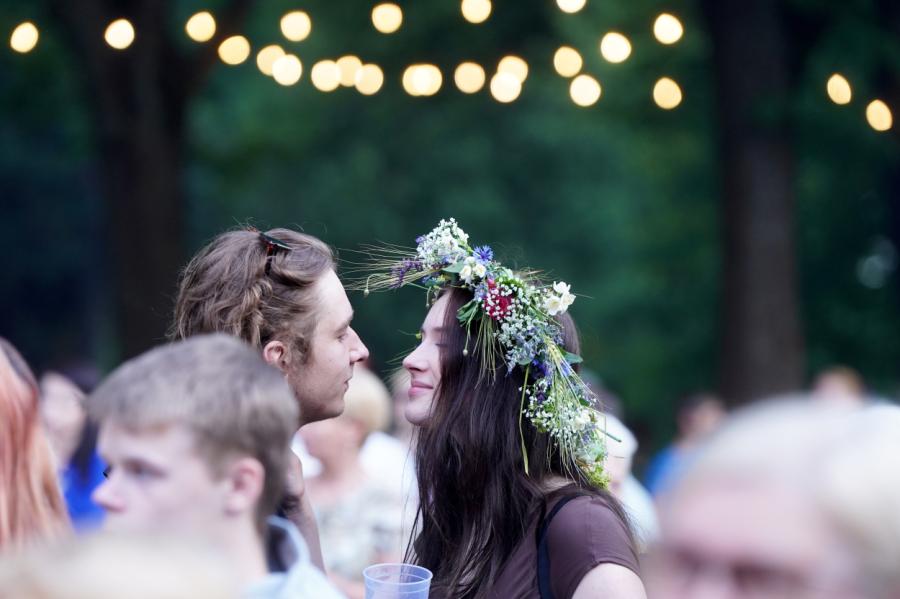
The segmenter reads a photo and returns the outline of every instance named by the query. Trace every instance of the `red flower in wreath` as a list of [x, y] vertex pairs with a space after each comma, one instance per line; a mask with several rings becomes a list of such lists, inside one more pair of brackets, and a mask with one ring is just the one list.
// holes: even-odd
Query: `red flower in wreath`
[[510, 297], [501, 295], [500, 288], [493, 279], [488, 279], [487, 284], [488, 290], [483, 300], [483, 307], [488, 316], [497, 321], [501, 320], [506, 317], [510, 310], [512, 301]]

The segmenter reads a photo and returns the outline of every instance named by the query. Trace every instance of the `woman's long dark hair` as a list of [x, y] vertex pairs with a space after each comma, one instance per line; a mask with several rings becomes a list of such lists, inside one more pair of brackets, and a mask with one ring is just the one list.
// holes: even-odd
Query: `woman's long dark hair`
[[[547, 434], [538, 432], [526, 417], [521, 417], [521, 430], [528, 456], [529, 474], [525, 473], [520, 435], [521, 391], [525, 376], [519, 367], [508, 373], [501, 363], [496, 374], [483, 373], [476, 343], [468, 342], [469, 356], [464, 356], [466, 332], [457, 320], [457, 310], [472, 298], [471, 292], [456, 288], [449, 290], [441, 351], [441, 378], [429, 423], [419, 429], [416, 450], [416, 465], [419, 489], [419, 509], [416, 520], [417, 532], [406, 557], [434, 572], [432, 587], [438, 597], [475, 599], [486, 596], [502, 568], [544, 506], [548, 490], [542, 484], [553, 475], [569, 480], [567, 492], [602, 496], [622, 519], [626, 517], [616, 501], [605, 491], [592, 486], [574, 464], [564, 464], [557, 446]], [[579, 353], [577, 333], [569, 315], [560, 318], [566, 350]], [[477, 331], [472, 330], [470, 339], [477, 339]]]

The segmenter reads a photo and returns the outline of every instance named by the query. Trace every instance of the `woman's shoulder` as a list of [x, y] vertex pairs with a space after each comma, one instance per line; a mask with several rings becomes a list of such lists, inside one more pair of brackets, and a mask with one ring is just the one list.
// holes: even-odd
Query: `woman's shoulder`
[[616, 509], [615, 500], [604, 495], [584, 494], [576, 496], [561, 494], [554, 497], [548, 497], [547, 514], [553, 513], [554, 508], [559, 508], [546, 527], [546, 549], [549, 561], [549, 581], [555, 597], [572, 597], [580, 583], [588, 573], [601, 564], [614, 564], [625, 567], [639, 575], [638, 559], [629, 529], [620, 509]]
[[548, 534], [562, 530], [573, 532], [582, 527], [586, 520], [597, 524], [602, 528], [620, 529], [625, 532], [627, 537], [627, 522], [623, 520], [622, 512], [614, 507], [614, 499], [602, 495], [588, 494], [554, 494], [547, 498], [546, 511], [549, 515], [556, 508], [557, 512], [551, 521], [548, 528]]
[[[546, 534], [547, 547], [551, 556], [564, 556], [562, 561], [589, 567], [603, 563], [616, 563], [638, 572], [638, 561], [629, 527], [622, 510], [615, 508], [614, 499], [600, 495], [580, 495], [575, 497], [567, 496], [550, 498], [547, 505], [548, 515], [560, 501], [566, 501], [547, 525]], [[554, 561], [561, 562], [559, 557]]]

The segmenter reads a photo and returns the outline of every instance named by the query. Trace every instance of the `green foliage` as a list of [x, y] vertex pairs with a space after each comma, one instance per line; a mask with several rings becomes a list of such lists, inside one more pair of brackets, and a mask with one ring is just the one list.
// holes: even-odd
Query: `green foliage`
[[[874, 391], [893, 395], [899, 390], [896, 365], [900, 362], [900, 291], [896, 269], [885, 273], [883, 280], [868, 281], [862, 271], [866, 259], [881, 252], [896, 252], [900, 227], [900, 156], [897, 151], [898, 135], [875, 132], [865, 124], [865, 104], [885, 91], [877, 75], [882, 70], [893, 73], [895, 85], [900, 79], [900, 40], [880, 23], [871, 5], [864, 2], [835, 8], [844, 18], [834, 21], [811, 56], [806, 72], [799, 84], [794, 107], [799, 125], [797, 139], [798, 230], [801, 250], [799, 254], [810, 374], [834, 364], [846, 364], [860, 370]], [[844, 74], [852, 84], [855, 98], [847, 107], [823, 101], [825, 80], [836, 70]], [[893, 105], [895, 120], [900, 107]]]
[[15, 54], [6, 45], [0, 53], [0, 180], [0, 248], [3, 267], [0, 288], [0, 335], [10, 338], [37, 368], [88, 353], [100, 354], [99, 339], [108, 332], [103, 311], [109, 308], [100, 291], [103, 282], [100, 205], [93, 173], [88, 113], [81, 100], [81, 83], [73, 69], [73, 63], [57, 30], [45, 24], [44, 13], [18, 3], [0, 6], [0, 24], [6, 33], [27, 18], [38, 22], [41, 36], [37, 49], [25, 55]]
[[[305, 70], [299, 85], [285, 89], [259, 73], [252, 58], [236, 68], [218, 64], [190, 111], [186, 179], [190, 252], [224, 229], [245, 224], [299, 227], [334, 244], [348, 260], [359, 244], [376, 240], [407, 244], [443, 217], [454, 216], [476, 243], [490, 243], [504, 263], [534, 266], [568, 282], [580, 297], [571, 310], [583, 333], [585, 365], [624, 399], [630, 421], [660, 441], [671, 429], [671, 401], [683, 391], [715, 384], [720, 253], [718, 168], [709, 45], [695, 2], [677, 1], [590, 2], [583, 12], [565, 16], [551, 2], [494, 2], [494, 14], [483, 26], [465, 24], [454, 1], [404, 3], [404, 25], [396, 35], [379, 35], [369, 23], [370, 3], [303, 2], [313, 21], [312, 37], [298, 44], [282, 40], [277, 21], [295, 2], [256, 2], [244, 29], [255, 49], [274, 42], [299, 55]], [[878, 290], [861, 286], [856, 268], [882, 239], [898, 240], [888, 223], [898, 210], [897, 187], [890, 189], [888, 175], [897, 168], [896, 137], [874, 134], [863, 122], [863, 100], [876, 92], [877, 72], [900, 73], [897, 45], [862, 1], [845, 3], [792, 2], [796, 10], [826, 24], [801, 66], [795, 97], [799, 248], [803, 309], [811, 370], [836, 361], [854, 365], [883, 392], [897, 387], [898, 291], [895, 270]], [[50, 341], [105, 357], [115, 353], [107, 332], [106, 265], [90, 129], [90, 104], [63, 40], [52, 26], [43, 27], [38, 51], [25, 56], [0, 51], [0, 105], [5, 113], [0, 158], [4, 211], [0, 227], [5, 263], [0, 334], [9, 334], [34, 360]], [[413, 345], [425, 309], [419, 292], [352, 297], [360, 331], [382, 373]], [[502, 106], [483, 91], [469, 97], [454, 88], [451, 70], [464, 59], [482, 63], [490, 73], [507, 52], [524, 56], [532, 68], [519, 100]], [[345, 87], [327, 95], [312, 88], [308, 74], [316, 60], [353, 53], [384, 68], [385, 86], [372, 98]], [[578, 108], [568, 99], [568, 82], [553, 72], [552, 53], [563, 43], [577, 48], [586, 59], [585, 70], [600, 79], [604, 94], [594, 107]], [[411, 98], [399, 86], [404, 67], [423, 60], [435, 63], [444, 71], [443, 90], [434, 98]], [[605, 64], [596, 51], [600, 36], [611, 29], [630, 36], [635, 51], [623, 65]], [[822, 93], [826, 76], [837, 69], [847, 73], [859, 94], [850, 107], [834, 107]], [[685, 22], [685, 39], [670, 48], [652, 40], [652, 19], [665, 9]], [[686, 101], [672, 112], [655, 108], [649, 91], [660, 76], [672, 76], [683, 88]], [[192, 12], [223, 5], [193, 1], [173, 2], [171, 32], [181, 40], [183, 23]], [[0, 23], [8, 30], [26, 15], [20, 3], [0, 8]]]

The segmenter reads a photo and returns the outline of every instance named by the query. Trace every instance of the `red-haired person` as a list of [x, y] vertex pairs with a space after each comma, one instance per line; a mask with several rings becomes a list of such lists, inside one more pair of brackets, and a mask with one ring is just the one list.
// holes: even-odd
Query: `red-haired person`
[[49, 446], [40, 425], [37, 384], [33, 374], [17, 350], [4, 339], [0, 337], [0, 553], [17, 551], [34, 544], [64, 536], [70, 528], [65, 505], [58, 485], [55, 468]]

